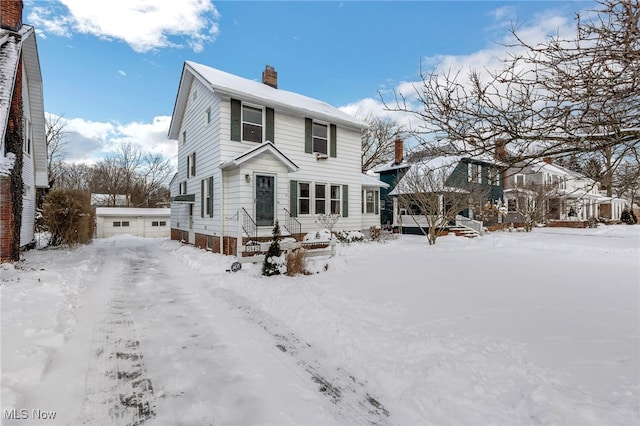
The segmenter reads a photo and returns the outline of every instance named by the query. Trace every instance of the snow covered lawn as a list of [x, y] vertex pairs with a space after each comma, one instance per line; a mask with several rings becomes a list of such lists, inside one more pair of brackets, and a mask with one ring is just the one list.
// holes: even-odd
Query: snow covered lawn
[[73, 250], [29, 251], [20, 265], [0, 265], [2, 308], [2, 406], [4, 423], [13, 424], [9, 417], [33, 419], [40, 413], [55, 412], [55, 419], [47, 424], [102, 424], [143, 422], [147, 424], [324, 424], [473, 425], [495, 424], [632, 425], [639, 424], [640, 356], [640, 226], [621, 225], [586, 229], [538, 228], [531, 233], [501, 232], [474, 239], [446, 236], [429, 248], [424, 237], [404, 236], [386, 243], [355, 243], [339, 246], [336, 258], [312, 260], [318, 275], [262, 278], [259, 265], [245, 264], [239, 273], [226, 273], [234, 258], [206, 252], [168, 240], [122, 237], [103, 239]]

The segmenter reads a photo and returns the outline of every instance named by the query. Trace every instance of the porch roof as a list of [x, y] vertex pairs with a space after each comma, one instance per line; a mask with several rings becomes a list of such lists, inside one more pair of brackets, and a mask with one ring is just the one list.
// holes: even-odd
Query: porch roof
[[195, 203], [195, 194], [183, 194], [173, 197], [173, 198], [171, 202], [173, 203], [180, 204], [191, 204]]
[[299, 170], [299, 167], [278, 149], [275, 146], [270, 140], [263, 143], [228, 161], [222, 163], [219, 167], [223, 170], [229, 170], [234, 169], [240, 166], [244, 163], [263, 153], [269, 153], [282, 163], [291, 173]]

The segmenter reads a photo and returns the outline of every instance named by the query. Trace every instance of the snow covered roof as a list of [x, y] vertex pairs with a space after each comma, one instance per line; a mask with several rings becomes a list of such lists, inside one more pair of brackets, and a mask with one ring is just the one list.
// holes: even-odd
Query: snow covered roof
[[96, 216], [157, 216], [170, 217], [171, 212], [171, 208], [134, 208], [112, 207], [97, 207], [96, 210]]
[[239, 156], [232, 159], [221, 164], [220, 168], [224, 170], [227, 169], [232, 169], [238, 167], [245, 162], [263, 153], [268, 153], [272, 155], [285, 165], [288, 168], [289, 172], [294, 172], [299, 170], [299, 167], [278, 149], [269, 140], [257, 146], [252, 148]]
[[410, 165], [407, 161], [403, 160], [399, 163], [394, 160], [391, 161], [374, 169], [374, 173], [379, 173], [389, 171], [401, 169], [410, 167]]
[[430, 159], [421, 161], [411, 164], [410, 168], [390, 193], [390, 195], [398, 195], [417, 192], [414, 190], [418, 183], [425, 192], [469, 192], [462, 189], [448, 186], [445, 185], [447, 179], [451, 174], [453, 170], [463, 158], [458, 156], [441, 156]]
[[386, 183], [379, 180], [379, 177], [373, 176], [366, 174], [362, 174], [362, 177], [361, 182], [362, 186], [372, 186], [377, 187], [388, 188], [389, 186], [390, 185]]
[[186, 98], [188, 89], [193, 78], [197, 78], [204, 84], [216, 92], [229, 96], [271, 107], [277, 110], [285, 110], [294, 114], [310, 116], [314, 118], [322, 119], [345, 126], [361, 129], [368, 127], [366, 123], [322, 101], [284, 90], [275, 88], [257, 81], [238, 76], [204, 65], [189, 61], [185, 61], [169, 133], [170, 139], [177, 139], [180, 125], [186, 105]]

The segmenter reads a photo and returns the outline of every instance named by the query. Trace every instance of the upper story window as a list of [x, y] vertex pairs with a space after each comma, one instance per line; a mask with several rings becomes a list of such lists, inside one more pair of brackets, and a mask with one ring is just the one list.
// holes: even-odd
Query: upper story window
[[489, 183], [490, 185], [499, 186], [501, 185], [500, 178], [500, 170], [492, 167], [488, 169], [488, 175]]
[[187, 159], [187, 179], [196, 175], [196, 153], [194, 152], [188, 156]]
[[328, 155], [328, 127], [327, 125], [314, 122], [312, 127], [313, 131], [313, 152]]
[[187, 181], [182, 181], [184, 182], [180, 182], [179, 187], [179, 193], [180, 195], [184, 195], [187, 194]]
[[211, 108], [207, 108], [205, 112], [205, 118], [206, 124], [207, 124], [211, 123], [212, 119], [212, 115]]
[[333, 157], [337, 157], [337, 126], [334, 124], [327, 124], [315, 121], [311, 118], [305, 118], [305, 152], [308, 153], [322, 154], [322, 158]]
[[242, 140], [253, 142], [262, 143], [263, 139], [263, 113], [262, 109], [246, 105], [243, 105], [242, 110]]
[[479, 164], [471, 163], [468, 166], [468, 181], [471, 182], [477, 183], [481, 183], [481, 167]]
[[182, 133], [182, 141], [183, 145], [186, 144], [187, 138], [187, 133], [188, 132], [184, 131]]

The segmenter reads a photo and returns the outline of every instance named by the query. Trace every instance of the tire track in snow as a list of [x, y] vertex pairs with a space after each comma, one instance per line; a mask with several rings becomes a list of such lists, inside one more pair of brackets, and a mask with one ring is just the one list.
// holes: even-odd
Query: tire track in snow
[[342, 368], [330, 366], [321, 360], [326, 359], [320, 351], [308, 343], [300, 339], [287, 327], [265, 313], [251, 306], [249, 301], [232, 291], [223, 289], [210, 289], [212, 295], [226, 302], [233, 307], [243, 312], [245, 319], [259, 326], [273, 338], [274, 344], [280, 351], [293, 357], [297, 365], [301, 367], [318, 386], [318, 391], [328, 398], [332, 405], [334, 413], [338, 418], [347, 420], [349, 424], [378, 425], [390, 425], [389, 412], [372, 391], [368, 390], [366, 384], [360, 381]]
[[148, 375], [134, 323], [127, 305], [126, 286], [134, 282], [142, 271], [143, 262], [130, 249], [118, 255], [125, 260], [125, 271], [114, 278], [113, 293], [106, 306], [102, 321], [98, 323], [94, 332], [89, 366], [86, 379], [85, 394], [81, 414], [72, 424], [81, 425], [111, 424], [136, 426], [141, 425], [155, 416], [155, 399], [152, 383]]

